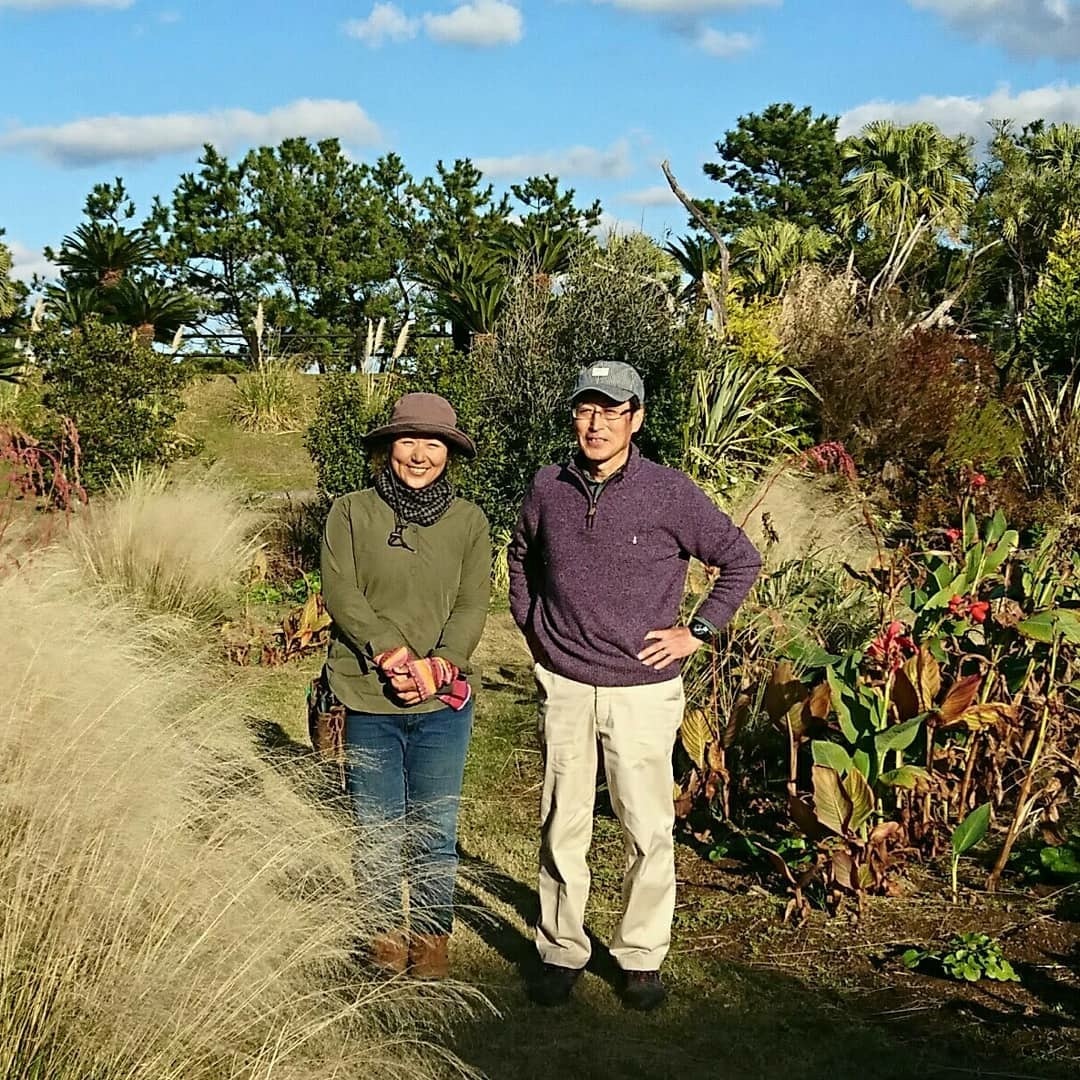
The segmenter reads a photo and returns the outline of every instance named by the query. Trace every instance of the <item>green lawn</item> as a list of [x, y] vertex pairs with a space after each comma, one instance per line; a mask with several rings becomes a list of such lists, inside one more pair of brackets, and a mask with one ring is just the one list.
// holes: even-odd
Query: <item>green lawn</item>
[[[685, 845], [678, 848], [679, 896], [672, 953], [665, 972], [673, 994], [663, 1011], [645, 1016], [624, 1010], [615, 995], [615, 966], [601, 944], [569, 1007], [553, 1011], [537, 1008], [528, 1001], [522, 981], [537, 965], [529, 927], [536, 913], [535, 877], [540, 771], [530, 664], [507, 613], [492, 614], [479, 657], [483, 672], [473, 743], [468, 761], [460, 835], [459, 923], [451, 947], [458, 977], [483, 989], [499, 1013], [459, 1024], [453, 1047], [463, 1059], [496, 1080], [704, 1077], [865, 1078], [872, 1080], [980, 1075], [1059, 1078], [1074, 1075], [1080, 1059], [1080, 991], [1067, 975], [1047, 971], [1040, 986], [1033, 967], [1025, 991], [965, 987], [900, 972], [895, 963], [875, 969], [876, 961], [908, 936], [1028, 922], [1037, 927], [1047, 911], [1008, 903], [984, 910], [955, 909], [931, 895], [901, 901], [873, 899], [862, 923], [817, 913], [803, 929], [781, 925], [783, 901], [747, 877], [716, 871]], [[273, 729], [303, 743], [302, 688], [318, 660], [276, 669], [247, 668], [239, 677], [250, 681], [257, 710]], [[617, 919], [622, 855], [619, 827], [600, 801], [596, 816], [590, 927], [602, 943]]]
[[[185, 392], [186, 408], [179, 418], [179, 431], [202, 441], [199, 462], [214, 464], [244, 489], [257, 493], [313, 491], [315, 485], [315, 474], [302, 442], [302, 427], [279, 434], [246, 432], [231, 422], [230, 409], [235, 392], [235, 376], [218, 375], [192, 383]], [[314, 397], [315, 379], [311, 376], [296, 376], [308, 406]]]
[[[861, 920], [817, 911], [802, 928], [781, 924], [785, 899], [772, 882], [711, 866], [687, 845], [677, 848], [679, 891], [671, 956], [664, 972], [672, 993], [664, 1010], [647, 1016], [624, 1011], [615, 993], [617, 972], [603, 944], [617, 919], [623, 854], [619, 827], [599, 798], [596, 816], [589, 926], [598, 940], [592, 963], [569, 1006], [551, 1012], [530, 1004], [522, 985], [537, 963], [529, 929], [535, 917], [540, 769], [529, 658], [505, 608], [493, 611], [477, 659], [483, 674], [478, 688], [476, 725], [467, 766], [460, 834], [459, 922], [451, 945], [457, 977], [484, 990], [498, 1014], [480, 1014], [456, 1027], [452, 1049], [494, 1080], [720, 1077], [847, 1080], [985, 1076], [1057, 1079], [1077, 1075], [1080, 1064], [1080, 904], [1076, 888], [1043, 900], [1009, 893], [955, 907], [946, 902], [940, 876], [924, 871], [905, 899], [873, 898]], [[301, 490], [314, 484], [298, 435], [258, 436], [238, 432], [227, 423], [230, 382], [220, 379], [195, 387], [186, 423], [206, 440], [206, 451], [252, 491]], [[895, 958], [904, 947], [971, 929], [998, 934], [1025, 981], [1022, 986], [963, 985], [905, 972]], [[281, 667], [237, 669], [255, 729], [266, 743], [301, 748], [306, 742], [303, 689], [321, 661], [315, 657]]]

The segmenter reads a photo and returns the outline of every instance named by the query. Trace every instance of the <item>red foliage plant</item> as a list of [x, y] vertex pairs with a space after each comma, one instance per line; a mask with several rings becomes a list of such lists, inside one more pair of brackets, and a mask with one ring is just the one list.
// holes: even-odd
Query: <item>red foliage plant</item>
[[62, 512], [67, 519], [78, 504], [87, 504], [88, 496], [80, 478], [79, 470], [81, 455], [78, 430], [72, 419], [63, 417], [52, 445], [47, 445], [19, 429], [11, 426], [0, 426], [0, 460], [7, 464], [6, 490], [0, 493], [0, 537], [6, 532], [11, 523], [15, 501], [23, 499], [35, 500], [45, 510]]

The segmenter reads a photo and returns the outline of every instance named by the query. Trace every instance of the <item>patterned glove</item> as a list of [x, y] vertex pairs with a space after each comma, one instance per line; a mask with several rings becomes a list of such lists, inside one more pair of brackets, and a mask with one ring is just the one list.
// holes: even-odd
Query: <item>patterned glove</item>
[[413, 658], [406, 647], [402, 646], [374, 656], [375, 662], [386, 677], [392, 679], [408, 676], [421, 703], [435, 697], [456, 711], [462, 710], [471, 698], [471, 687], [455, 665], [441, 657]]

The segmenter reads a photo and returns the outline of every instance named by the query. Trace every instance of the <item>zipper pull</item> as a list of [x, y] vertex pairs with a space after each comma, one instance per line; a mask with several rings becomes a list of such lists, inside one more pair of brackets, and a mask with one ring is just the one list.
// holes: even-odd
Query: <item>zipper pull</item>
[[586, 518], [586, 527], [589, 529], [593, 528], [597, 508], [595, 500], [590, 503]]

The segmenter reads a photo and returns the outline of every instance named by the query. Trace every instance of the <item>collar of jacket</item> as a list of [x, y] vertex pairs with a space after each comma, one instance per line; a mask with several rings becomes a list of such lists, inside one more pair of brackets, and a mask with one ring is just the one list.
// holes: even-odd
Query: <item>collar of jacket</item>
[[[632, 477], [640, 470], [642, 459], [640, 453], [636, 445], [631, 441], [629, 455], [625, 464], [608, 478], [605, 483]], [[588, 474], [579, 463], [579, 458], [576, 454], [564, 468], [578, 481], [582, 491], [588, 495], [587, 483], [590, 482]]]

